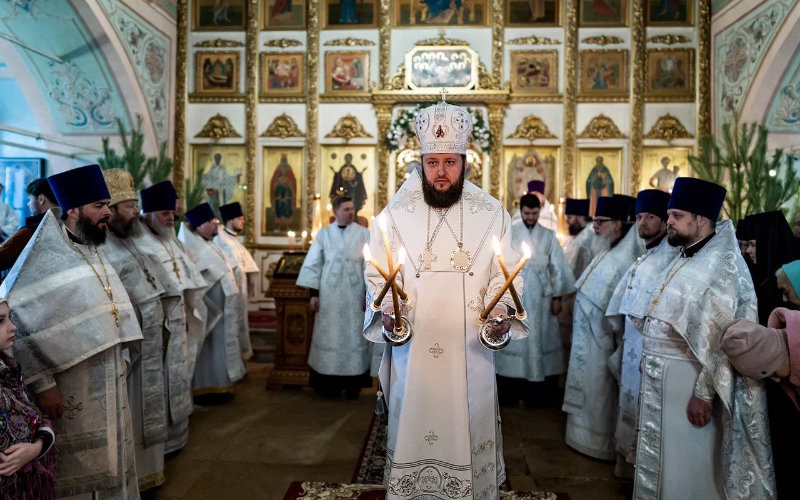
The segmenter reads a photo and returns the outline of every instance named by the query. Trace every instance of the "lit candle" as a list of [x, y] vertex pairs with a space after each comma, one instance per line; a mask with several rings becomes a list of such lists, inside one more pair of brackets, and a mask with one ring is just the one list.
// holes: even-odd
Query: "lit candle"
[[[389, 289], [389, 287], [394, 285], [396, 276], [404, 264], [406, 255], [404, 248], [400, 248], [398, 255], [398, 265], [390, 275], [382, 290], [373, 303], [375, 308], [378, 308]], [[393, 302], [395, 298], [395, 294], [393, 290]]]
[[487, 307], [484, 309], [480, 315], [480, 319], [484, 321], [497, 304], [502, 296], [512, 283], [514, 279], [521, 270], [524, 265], [531, 257], [531, 251], [529, 247], [526, 243], [522, 243], [523, 256], [522, 257], [510, 275], [508, 276], [498, 292]]
[[[509, 278], [509, 273], [506, 266], [499, 241], [496, 236], [493, 236], [493, 240], [492, 245], [497, 257], [498, 262], [505, 278]], [[515, 308], [519, 314], [523, 314], [524, 309], [513, 283], [512, 283], [509, 288], [510, 293], [515, 304]]]
[[288, 231], [287, 234], [289, 246], [289, 251], [293, 251], [293, 245], [295, 236], [295, 232], [293, 231]]
[[[390, 275], [388, 274], [372, 256], [369, 246], [369, 244], [365, 244], [363, 248], [363, 253], [364, 259], [376, 269], [388, 283]], [[393, 283], [393, 289], [395, 289], [400, 296], [403, 301], [407, 300], [407, 294], [401, 289], [397, 287], [396, 283]]]
[[308, 233], [307, 231], [303, 231], [301, 234], [302, 238], [302, 248], [304, 252], [306, 249], [306, 239], [308, 235]]

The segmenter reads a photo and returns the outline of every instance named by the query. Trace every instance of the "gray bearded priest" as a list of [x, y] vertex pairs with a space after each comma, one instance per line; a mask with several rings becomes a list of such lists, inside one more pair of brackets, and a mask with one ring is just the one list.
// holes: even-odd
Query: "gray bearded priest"
[[[515, 264], [518, 257], [511, 244], [510, 217], [498, 201], [465, 179], [466, 148], [472, 126], [467, 110], [442, 102], [422, 110], [414, 123], [422, 152], [422, 167], [412, 173], [380, 216], [385, 222], [394, 263], [402, 247], [410, 257], [397, 277], [409, 300], [400, 306], [402, 315], [413, 325], [413, 338], [402, 346], [385, 348], [379, 377], [388, 407], [387, 467], [384, 481], [388, 499], [431, 498], [497, 498], [499, 485], [505, 480], [499, 413], [496, 402], [494, 355], [478, 341], [479, 314], [491, 302], [505, 280], [492, 248], [492, 238], [497, 237], [509, 266]], [[364, 334], [372, 342], [383, 342], [382, 329], [393, 329], [391, 292], [376, 311], [370, 307], [385, 282], [373, 265], [366, 266], [367, 301]], [[380, 224], [373, 224], [369, 247], [377, 262], [386, 269], [387, 258]], [[494, 327], [496, 334], [510, 331], [514, 338], [525, 338], [529, 331], [521, 321], [514, 319]], [[489, 317], [515, 313], [512, 299], [506, 291]], [[522, 278], [515, 280], [516, 291], [522, 292]]]

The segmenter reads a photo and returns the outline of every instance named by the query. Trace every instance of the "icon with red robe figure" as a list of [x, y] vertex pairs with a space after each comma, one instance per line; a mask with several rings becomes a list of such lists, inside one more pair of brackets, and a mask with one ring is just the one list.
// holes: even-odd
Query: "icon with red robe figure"
[[297, 199], [297, 182], [293, 171], [287, 160], [287, 156], [285, 153], [281, 155], [280, 161], [270, 181], [270, 202], [273, 208], [275, 217], [275, 232], [280, 232], [289, 230]]

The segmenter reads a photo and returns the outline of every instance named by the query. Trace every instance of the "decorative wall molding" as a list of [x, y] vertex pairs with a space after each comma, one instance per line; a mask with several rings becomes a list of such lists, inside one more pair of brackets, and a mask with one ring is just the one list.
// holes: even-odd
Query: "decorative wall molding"
[[380, 0], [378, 23], [379, 29], [379, 78], [380, 88], [385, 90], [390, 88], [392, 83], [392, 78], [390, 66], [391, 50], [391, 10], [392, 4], [391, 0]]
[[577, 137], [581, 139], [596, 139], [601, 140], [623, 138], [627, 138], [619, 129], [612, 119], [602, 114], [600, 114], [591, 120], [584, 130]]
[[176, 33], [177, 33], [176, 48], [175, 86], [174, 91], [175, 104], [174, 111], [174, 138], [173, 161], [172, 180], [179, 198], [183, 199], [185, 182], [186, 144], [187, 139], [186, 128], [187, 82], [188, 37], [189, 33], [188, 26], [189, 14], [188, 0], [177, 0]]
[[507, 45], [560, 45], [561, 41], [551, 38], [540, 37], [534, 36], [528, 37], [522, 37], [511, 39], [506, 42]]
[[348, 38], [341, 39], [329, 40], [322, 45], [327, 46], [340, 46], [353, 47], [357, 46], [361, 47], [366, 46], [374, 46], [377, 44], [373, 41], [368, 39], [362, 38], [358, 38], [346, 37]]
[[199, 48], [228, 48], [243, 47], [246, 45], [243, 43], [235, 40], [231, 40], [219, 38], [212, 40], [208, 40], [195, 43], [193, 46]]
[[654, 124], [645, 136], [646, 139], [654, 139], [667, 141], [669, 143], [676, 139], [691, 139], [695, 137], [690, 134], [678, 118], [668, 113], [659, 118]]
[[245, 62], [245, 90], [246, 94], [245, 109], [245, 179], [246, 185], [252, 187], [245, 191], [246, 213], [251, 215], [245, 218], [245, 243], [254, 244], [256, 240], [256, 215], [261, 209], [256, 204], [257, 142], [258, 69], [259, 65], [259, 54], [258, 39], [260, 31], [259, 6], [260, 0], [246, 0], [246, 39]]
[[650, 37], [646, 40], [650, 43], [669, 45], [688, 43], [692, 40], [687, 36], [676, 34], [664, 34]]
[[278, 137], [282, 138], [293, 137], [304, 137], [305, 135], [299, 128], [294, 120], [290, 116], [284, 113], [275, 118], [260, 136], [261, 137]]
[[302, 42], [298, 40], [285, 38], [276, 39], [269, 40], [263, 44], [267, 47], [280, 48], [284, 49], [286, 48], [302, 46]]
[[209, 119], [203, 127], [201, 131], [194, 136], [196, 138], [212, 138], [216, 140], [223, 138], [234, 138], [243, 137], [234, 128], [228, 118], [218, 113]]
[[632, 193], [638, 192], [640, 186], [643, 160], [643, 136], [644, 96], [646, 89], [646, 61], [645, 2], [634, 1], [631, 7], [631, 41], [630, 45], [631, 61], [631, 89], [630, 114], [630, 137], [629, 141], [630, 149], [629, 161], [630, 169], [630, 188]]
[[366, 131], [358, 118], [348, 113], [339, 119], [339, 120], [333, 128], [325, 137], [328, 138], [341, 138], [347, 141], [357, 138], [372, 138], [373, 136]]
[[617, 44], [621, 44], [625, 42], [622, 38], [615, 36], [599, 35], [601, 36], [596, 36], [584, 38], [581, 42], [586, 44], [593, 45], [598, 45], [603, 46]]
[[545, 123], [538, 117], [532, 114], [522, 119], [513, 133], [506, 137], [510, 139], [528, 139], [532, 144], [535, 139], [550, 139], [557, 138], [549, 129]]
[[465, 40], [445, 37], [443, 30], [438, 37], [432, 38], [423, 39], [416, 42], [414, 46], [446, 46], [469, 45], [469, 43]]

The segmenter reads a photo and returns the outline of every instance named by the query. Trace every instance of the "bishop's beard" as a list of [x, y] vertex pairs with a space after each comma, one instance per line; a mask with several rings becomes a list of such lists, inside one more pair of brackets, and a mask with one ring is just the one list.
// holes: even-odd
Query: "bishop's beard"
[[465, 177], [466, 168], [462, 168], [462, 171], [456, 184], [450, 186], [446, 191], [438, 191], [433, 184], [428, 181], [424, 171], [421, 176], [422, 180], [422, 187], [424, 199], [427, 204], [435, 208], [447, 208], [455, 204], [461, 198]]

